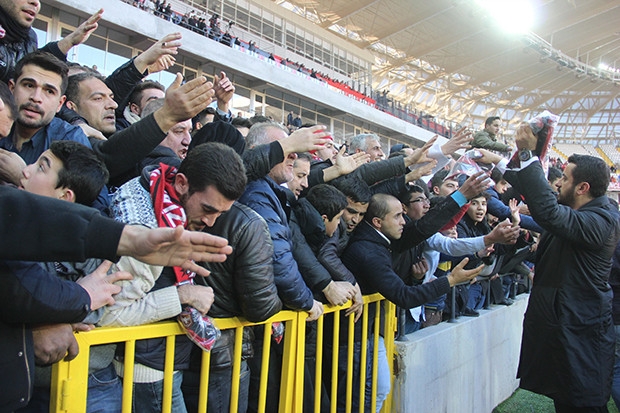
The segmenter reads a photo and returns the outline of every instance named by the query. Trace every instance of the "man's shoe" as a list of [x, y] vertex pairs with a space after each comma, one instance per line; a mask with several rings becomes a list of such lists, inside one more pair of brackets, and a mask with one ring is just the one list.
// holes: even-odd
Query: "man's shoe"
[[506, 298], [496, 304], [501, 305], [509, 306], [513, 304], [514, 302], [515, 301], [510, 298]]
[[463, 311], [462, 315], [464, 316], [471, 317], [477, 317], [480, 315], [479, 312], [468, 307], [466, 307]]

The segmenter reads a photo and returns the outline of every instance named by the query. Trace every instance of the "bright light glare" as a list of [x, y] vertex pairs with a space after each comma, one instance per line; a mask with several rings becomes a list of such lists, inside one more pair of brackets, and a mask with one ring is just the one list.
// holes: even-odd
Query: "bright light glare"
[[506, 31], [512, 33], [528, 33], [533, 24], [534, 20], [534, 15], [532, 6], [529, 0], [477, 0], [480, 5], [494, 20], [496, 24]]

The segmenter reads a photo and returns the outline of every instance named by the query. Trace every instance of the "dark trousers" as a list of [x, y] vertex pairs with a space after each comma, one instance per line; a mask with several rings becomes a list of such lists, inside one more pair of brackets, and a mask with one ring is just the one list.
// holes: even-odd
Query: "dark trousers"
[[[232, 379], [232, 367], [220, 369], [211, 369], [209, 376], [207, 407], [207, 412], [230, 412], [230, 406]], [[182, 388], [186, 407], [189, 413], [194, 413], [198, 412], [198, 401], [200, 386], [200, 370], [189, 370], [184, 372], [184, 376]], [[248, 394], [250, 373], [246, 361], [242, 361], [239, 380], [240, 380], [238, 399], [238, 413], [244, 413], [247, 411], [248, 403]]]
[[[273, 340], [271, 341], [270, 354], [268, 366], [267, 392], [266, 399], [265, 412], [278, 412], [280, 395], [280, 385], [282, 370], [282, 364], [283, 348], [285, 336], [279, 344]], [[263, 354], [263, 348], [264, 326], [256, 326], [254, 332], [256, 338], [253, 343], [254, 351], [254, 357], [248, 360], [248, 365], [250, 369], [250, 382], [248, 400], [248, 412], [253, 413], [258, 411], [259, 392], [260, 386], [261, 365]]]
[[554, 399], [554, 404], [556, 413], [609, 413], [606, 405], [602, 406], [598, 406], [578, 407], [562, 403]]

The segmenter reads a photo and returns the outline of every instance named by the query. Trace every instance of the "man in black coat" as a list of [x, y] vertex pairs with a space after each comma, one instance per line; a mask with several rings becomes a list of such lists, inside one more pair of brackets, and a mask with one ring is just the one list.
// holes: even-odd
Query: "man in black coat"
[[[463, 271], [466, 260], [459, 264], [448, 277], [443, 277], [433, 282], [409, 287], [393, 269], [392, 253], [404, 251], [421, 243], [434, 234], [453, 217], [468, 200], [485, 189], [485, 175], [479, 173], [469, 178], [461, 188], [453, 193], [418, 221], [411, 221], [405, 225], [402, 203], [396, 198], [385, 194], [375, 194], [371, 199], [363, 222], [359, 224], [342, 256], [342, 261], [353, 274], [360, 285], [362, 293], [366, 295], [379, 292], [388, 300], [403, 308], [413, 308], [449, 292], [451, 286], [475, 277], [483, 266], [467, 271]], [[377, 353], [379, 367], [377, 374], [377, 406], [379, 409], [390, 390], [387, 360], [383, 356], [383, 342], [380, 337]], [[356, 339], [358, 346], [354, 351], [354, 359], [359, 364], [358, 353], [361, 331], [356, 331]], [[369, 332], [373, 331], [374, 306], [369, 311]], [[355, 410], [360, 395], [354, 393], [353, 400]], [[359, 367], [354, 366], [354, 380], [358, 380]], [[354, 382], [354, 390], [361, 387]], [[339, 363], [339, 368], [346, 365], [346, 363]], [[366, 398], [368, 404], [370, 400], [367, 393]], [[347, 373], [343, 371], [342, 375], [346, 378]]]
[[[534, 219], [545, 229], [537, 250], [535, 279], [524, 321], [521, 355], [518, 372], [521, 387], [553, 398], [557, 412], [606, 412], [611, 390], [615, 343], [612, 318], [612, 292], [608, 282], [612, 255], [620, 237], [620, 215], [605, 195], [610, 179], [609, 169], [602, 159], [581, 155], [572, 155], [561, 179], [556, 185], [559, 193], [557, 200], [548, 184], [537, 156], [532, 153], [536, 146], [536, 138], [527, 124], [517, 130], [516, 143], [519, 150], [520, 167], [506, 172], [504, 176], [525, 198]], [[486, 152], [482, 162], [501, 161]]]

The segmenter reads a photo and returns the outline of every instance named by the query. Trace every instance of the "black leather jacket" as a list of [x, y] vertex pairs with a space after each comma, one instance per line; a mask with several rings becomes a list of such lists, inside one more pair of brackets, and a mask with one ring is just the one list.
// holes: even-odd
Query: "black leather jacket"
[[274, 281], [272, 257], [273, 248], [266, 223], [258, 214], [245, 205], [235, 202], [230, 210], [219, 217], [207, 232], [227, 239], [234, 251], [226, 261], [221, 263], [210, 262], [200, 264], [211, 272], [210, 277], [196, 277], [196, 282], [212, 287], [214, 291], [215, 300], [209, 312], [210, 316], [218, 318], [241, 316], [252, 322], [261, 322], [280, 311], [282, 307]]
[[[16, 63], [26, 55], [37, 50], [38, 46], [36, 32], [31, 28], [28, 38], [21, 41], [13, 42], [0, 41], [0, 80], [6, 83], [13, 78]], [[58, 47], [56, 42], [50, 42], [40, 50], [53, 54], [56, 57], [63, 61], [66, 61], [66, 55], [63, 54]]]
[[[221, 318], [240, 316], [252, 322], [264, 321], [281, 310], [282, 306], [274, 280], [272, 259], [273, 248], [266, 223], [257, 213], [245, 205], [235, 202], [229, 211], [220, 216], [212, 227], [208, 229], [209, 233], [226, 238], [233, 249], [233, 253], [223, 263], [200, 263], [212, 273], [207, 277], [196, 277], [196, 282], [213, 288], [215, 300], [209, 311], [210, 317]], [[224, 330], [211, 352], [211, 369], [231, 368], [232, 364], [235, 339], [233, 330]], [[245, 328], [244, 333], [242, 354], [244, 359], [253, 356], [252, 340], [253, 342], [252, 328]], [[195, 345], [191, 355], [190, 370], [199, 371], [202, 352]]]

